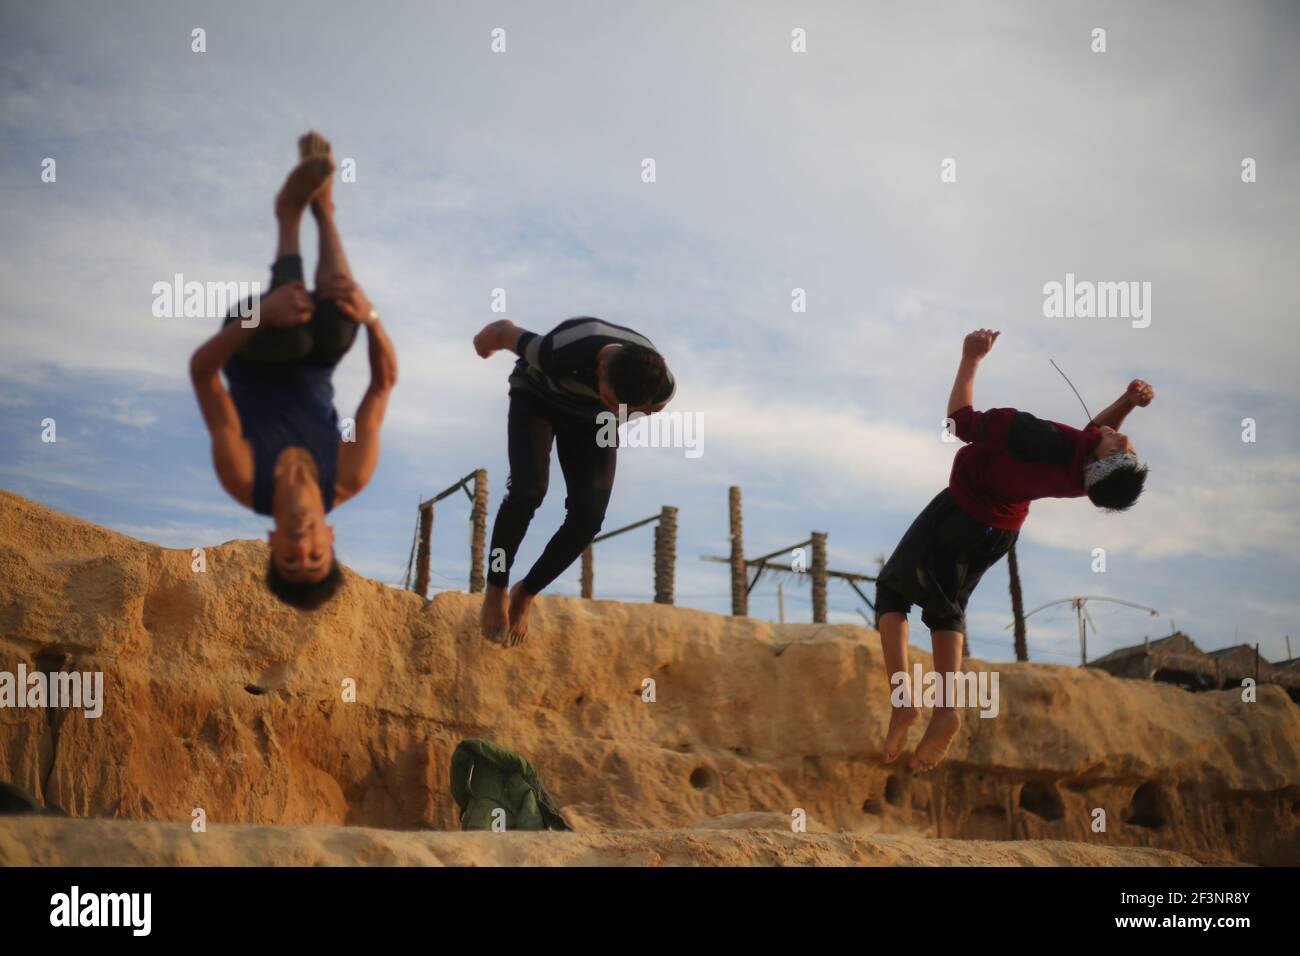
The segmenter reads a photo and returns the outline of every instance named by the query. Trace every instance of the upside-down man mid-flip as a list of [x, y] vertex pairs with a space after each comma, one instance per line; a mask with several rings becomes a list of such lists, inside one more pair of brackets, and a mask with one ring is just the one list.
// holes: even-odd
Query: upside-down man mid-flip
[[[304, 610], [317, 608], [335, 594], [343, 580], [335, 555], [333, 528], [324, 520], [333, 507], [360, 492], [370, 480], [378, 461], [380, 429], [397, 372], [395, 351], [366, 295], [352, 279], [335, 223], [330, 180], [334, 167], [328, 142], [313, 132], [299, 139], [301, 160], [274, 200], [279, 235], [270, 291], [258, 302], [257, 321], [247, 326], [232, 314], [218, 333], [196, 351], [191, 362], [192, 383], [210, 436], [215, 471], [223, 488], [240, 503], [274, 519], [266, 584], [280, 600]], [[367, 327], [371, 382], [355, 415], [355, 440], [342, 441], [334, 406], [333, 371], [354, 342], [360, 325]], [[318, 223], [319, 249], [315, 293], [305, 290], [298, 227], [308, 206]], [[221, 373], [229, 380], [229, 392], [222, 384]]]

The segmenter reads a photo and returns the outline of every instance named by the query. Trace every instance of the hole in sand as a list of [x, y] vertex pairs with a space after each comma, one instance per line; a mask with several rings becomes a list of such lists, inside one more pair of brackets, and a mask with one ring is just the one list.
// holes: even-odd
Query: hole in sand
[[67, 655], [54, 651], [44, 650], [34, 655], [35, 669], [48, 674], [62, 671], [68, 659]]
[[695, 768], [688, 779], [692, 787], [698, 790], [704, 790], [712, 788], [716, 780], [716, 776], [712, 770], [702, 765]]
[[1019, 801], [1020, 808], [1048, 821], [1060, 820], [1064, 815], [1064, 806], [1060, 795], [1055, 785], [1044, 781], [1028, 781], [1021, 789]]
[[904, 788], [901, 781], [897, 775], [891, 775], [886, 779], [884, 793], [886, 802], [892, 805], [897, 806], [902, 804], [904, 795]]
[[250, 694], [259, 696], [267, 693], [266, 689], [265, 689], [253, 684], [247, 684], [244, 689]]
[[1151, 783], [1144, 783], [1137, 788], [1132, 797], [1125, 822], [1151, 829], [1160, 829], [1165, 826], [1166, 820], [1163, 805], [1163, 798], [1158, 787]]
[[882, 807], [879, 801], [874, 798], [869, 798], [862, 804], [862, 812], [869, 814], [878, 815], [882, 813]]

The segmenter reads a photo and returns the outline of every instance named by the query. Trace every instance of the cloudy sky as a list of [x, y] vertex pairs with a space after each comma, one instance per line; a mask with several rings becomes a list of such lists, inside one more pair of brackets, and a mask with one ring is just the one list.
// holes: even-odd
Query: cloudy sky
[[[502, 287], [514, 322], [540, 332], [571, 315], [594, 314], [644, 331], [663, 351], [681, 384], [673, 409], [704, 417], [704, 455], [669, 448], [624, 450], [607, 529], [679, 506], [678, 603], [723, 612], [729, 607], [727, 569], [698, 558], [727, 552], [727, 486], [744, 488], [747, 549], [755, 555], [829, 531], [832, 567], [870, 572], [947, 478], [954, 447], [939, 437], [963, 333], [984, 325], [1004, 332], [976, 382], [976, 406], [1014, 406], [1078, 425], [1084, 414], [1048, 359], [1059, 362], [1096, 412], [1137, 376], [1154, 383], [1158, 399], [1125, 428], [1153, 470], [1147, 494], [1132, 514], [1108, 517], [1081, 500], [1036, 502], [1020, 543], [1027, 605], [1076, 594], [1108, 595], [1155, 606], [1161, 617], [1096, 605], [1095, 654], [1179, 627], [1208, 649], [1248, 641], [1280, 660], [1300, 609], [1300, 438], [1294, 296], [1300, 203], [1295, 95], [1300, 86], [1300, 17], [1294, 4], [1100, 3], [314, 3], [155, 3], [6, 5], [0, 17], [0, 310], [0, 486], [143, 539], [183, 548], [263, 535], [267, 524], [225, 498], [213, 475], [185, 364], [214, 321], [152, 316], [153, 284], [179, 273], [194, 281], [263, 281], [274, 250], [273, 195], [296, 157], [296, 136], [316, 127], [357, 167], [356, 182], [336, 186], [339, 222], [351, 262], [398, 345], [402, 375], [384, 431], [384, 459], [370, 488], [335, 514], [340, 559], [362, 573], [396, 584], [405, 570], [418, 501], [480, 466], [489, 469], [493, 514], [504, 486], [507, 358], [477, 359], [469, 344]], [[1121, 318], [1045, 318], [1043, 286], [1072, 273], [1082, 280], [1151, 282], [1150, 327]], [[652, 598], [649, 528], [597, 546], [597, 595], [639, 601]], [[987, 660], [1011, 657], [1005, 564], [988, 573], [970, 607], [972, 649]], [[434, 587], [465, 586], [468, 507], [454, 498], [437, 512]], [[1077, 637], [1067, 608], [1031, 620], [1031, 658], [1077, 662]], [[530, 564], [562, 516], [559, 469], [519, 560]], [[355, 349], [336, 373], [341, 415], [354, 410], [367, 379], [364, 349]], [[856, 595], [835, 583], [830, 596], [834, 620], [861, 622]], [[809, 620], [808, 585], [786, 584], [787, 616]], [[758, 586], [750, 612], [775, 618], [775, 587]], [[308, 220], [302, 246], [313, 269], [315, 234]], [[41, 442], [42, 419], [56, 419], [57, 442]], [[1106, 548], [1107, 572], [1093, 573], [1093, 548]], [[553, 589], [577, 593], [576, 566]], [[791, 311], [793, 289], [806, 290], [807, 312]], [[56, 182], [41, 181], [44, 159], [56, 160]], [[793, 30], [805, 30], [806, 52], [791, 51]], [[1255, 420], [1257, 441], [1242, 441], [1244, 418]], [[642, 182], [644, 159], [655, 160], [656, 181]], [[1249, 157], [1258, 181], [1241, 181]]]

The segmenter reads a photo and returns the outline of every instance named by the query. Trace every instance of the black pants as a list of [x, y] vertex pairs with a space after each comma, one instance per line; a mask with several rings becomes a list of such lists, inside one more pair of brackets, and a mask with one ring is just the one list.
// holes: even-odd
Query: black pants
[[[556, 444], [566, 486], [565, 519], [521, 584], [532, 595], [540, 592], [576, 560], [600, 530], [613, 487], [617, 448], [597, 445], [598, 422], [570, 416], [551, 403], [521, 388], [511, 391], [508, 424], [508, 450], [510, 470], [506, 493], [494, 522], [489, 557], [488, 582], [503, 587], [508, 584], [510, 569], [532, 518], [547, 493], [552, 442]], [[500, 556], [504, 556], [504, 570], [500, 569]]]
[[[274, 327], [263, 323], [255, 335], [236, 353], [243, 361], [255, 364], [288, 364], [295, 363], [330, 366], [336, 365], [351, 347], [357, 335], [358, 325], [340, 312], [333, 301], [319, 299], [312, 293], [317, 305], [309, 321], [301, 325], [285, 327]], [[303, 281], [303, 267], [300, 255], [292, 254], [281, 257], [272, 266], [270, 292], [287, 283]], [[228, 316], [225, 325], [237, 320], [239, 316]]]
[[966, 631], [965, 610], [970, 596], [985, 571], [1007, 553], [1018, 537], [1018, 533], [985, 526], [955, 504], [948, 490], [944, 488], [914, 521], [884, 566], [877, 580], [876, 602], [877, 624], [881, 615], [892, 612], [909, 613], [913, 604], [921, 605], [923, 622], [932, 630]]

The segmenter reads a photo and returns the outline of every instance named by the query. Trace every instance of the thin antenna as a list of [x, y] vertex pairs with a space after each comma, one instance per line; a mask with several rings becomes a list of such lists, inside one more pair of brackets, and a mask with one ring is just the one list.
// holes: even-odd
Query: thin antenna
[[1055, 361], [1049, 358], [1051, 363], [1066, 381], [1082, 405], [1086, 414], [1088, 414], [1088, 418], [1089, 422], [1093, 421], [1093, 417], [1088, 409], [1081, 396], [1065, 374], [1060, 368]]

